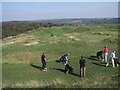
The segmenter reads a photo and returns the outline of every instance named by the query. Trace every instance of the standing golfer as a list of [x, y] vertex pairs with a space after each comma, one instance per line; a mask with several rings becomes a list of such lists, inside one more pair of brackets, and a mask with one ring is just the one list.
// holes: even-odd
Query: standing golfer
[[[114, 64], [116, 57], [115, 55], [116, 51], [113, 51], [110, 55], [110, 60], [112, 63], [113, 69], [115, 66], [115, 62]], [[106, 67], [109, 65], [109, 62], [107, 62]]]
[[83, 77], [81, 76], [85, 77], [85, 65], [86, 61], [84, 57], [82, 55], [79, 62], [80, 66], [80, 77]]
[[47, 67], [46, 69], [46, 64], [47, 60], [46, 55], [44, 52], [41, 56], [42, 68], [43, 71], [46, 71]]
[[108, 53], [108, 49], [106, 45], [104, 47], [103, 54], [104, 52], [104, 57], [103, 62], [107, 63]]

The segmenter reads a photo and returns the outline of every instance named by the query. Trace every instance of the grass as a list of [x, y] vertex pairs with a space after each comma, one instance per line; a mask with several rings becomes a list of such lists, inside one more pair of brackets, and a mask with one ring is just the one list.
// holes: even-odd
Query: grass
[[[105, 67], [105, 64], [102, 64], [97, 61], [99, 60], [93, 59], [85, 59], [87, 60], [86, 65], [86, 77], [84, 78], [80, 78], [79, 75], [79, 66], [78, 62], [81, 55], [90, 58], [90, 56], [95, 55], [98, 50], [104, 48], [104, 45], [107, 45], [109, 49], [109, 53], [116, 49], [117, 53], [118, 53], [117, 36], [117, 25], [87, 25], [71, 26], [67, 25], [65, 26], [56, 26], [49, 28], [42, 28], [35, 31], [30, 32], [16, 36], [14, 38], [15, 43], [3, 46], [3, 59], [2, 63], [3, 67], [2, 66], [3, 71], [2, 76], [3, 74], [3, 87], [24, 88], [33, 88], [31, 87], [38, 88], [38, 87], [45, 88], [74, 88], [72, 87], [79, 88], [118, 88], [118, 67], [114, 68], [113, 69], [111, 64], [109, 67]], [[63, 71], [65, 66], [61, 64], [56, 62], [55, 61], [59, 59], [62, 54], [66, 53], [67, 52], [71, 53], [70, 54], [69, 59], [70, 63], [74, 68], [74, 74], [65, 74]], [[46, 72], [41, 71], [38, 69], [41, 65], [40, 59], [40, 55], [44, 52], [46, 52], [48, 59], [47, 68], [48, 66], [48, 71]], [[35, 41], [39, 43], [38, 44], [29, 46], [25, 46], [26, 42], [26, 41], [31, 43]], [[3, 40], [4, 45], [6, 43], [12, 42], [13, 38], [9, 39], [10, 38], [7, 38]], [[21, 37], [26, 37], [25, 40], [19, 40], [24, 38]], [[30, 39], [29, 36], [33, 37], [35, 38]], [[28, 37], [26, 36], [29, 35]]]

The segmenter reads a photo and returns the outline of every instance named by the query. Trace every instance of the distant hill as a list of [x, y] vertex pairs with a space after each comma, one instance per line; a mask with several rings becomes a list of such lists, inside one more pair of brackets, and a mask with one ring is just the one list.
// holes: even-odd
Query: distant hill
[[66, 19], [53, 19], [43, 20], [39, 20], [36, 22], [49, 23], [47, 22], [51, 23], [62, 24], [118, 24], [118, 18], [68, 18]]
[[[23, 33], [27, 31], [29, 31], [37, 29], [41, 27], [47, 27], [62, 25], [66, 25], [70, 24], [71, 25], [78, 24], [76, 25], [81, 24], [118, 24], [118, 18], [69, 18], [65, 19], [49, 19], [43, 20], [27, 21], [10, 21], [2, 22], [2, 38], [8, 37], [10, 36], [14, 36], [18, 34]], [[120, 22], [119, 23], [120, 25]]]

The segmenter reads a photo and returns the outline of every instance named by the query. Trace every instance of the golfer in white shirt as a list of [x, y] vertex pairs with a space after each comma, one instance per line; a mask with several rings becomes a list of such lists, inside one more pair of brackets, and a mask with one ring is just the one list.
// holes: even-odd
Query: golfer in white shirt
[[[113, 69], [115, 67], [114, 60], [116, 57], [115, 55], [116, 51], [113, 51], [110, 55], [110, 60], [112, 63]], [[107, 62], [106, 66], [110, 65], [109, 64], [109, 62]]]

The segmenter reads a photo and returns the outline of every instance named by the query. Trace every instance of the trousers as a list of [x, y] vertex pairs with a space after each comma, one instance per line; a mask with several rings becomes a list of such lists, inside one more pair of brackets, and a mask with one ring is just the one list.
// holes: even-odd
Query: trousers
[[83, 77], [81, 76], [85, 77], [85, 67], [80, 67], [80, 77]]

